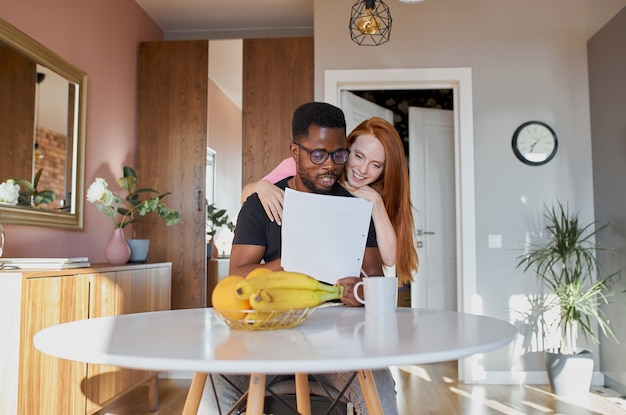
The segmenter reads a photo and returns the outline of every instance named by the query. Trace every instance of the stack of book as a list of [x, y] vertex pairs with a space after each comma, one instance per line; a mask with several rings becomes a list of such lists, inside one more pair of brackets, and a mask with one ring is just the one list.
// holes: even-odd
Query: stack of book
[[0, 268], [9, 269], [49, 269], [56, 270], [72, 268], [81, 268], [90, 266], [90, 262], [88, 261], [88, 257], [78, 257], [74, 258], [0, 258]]

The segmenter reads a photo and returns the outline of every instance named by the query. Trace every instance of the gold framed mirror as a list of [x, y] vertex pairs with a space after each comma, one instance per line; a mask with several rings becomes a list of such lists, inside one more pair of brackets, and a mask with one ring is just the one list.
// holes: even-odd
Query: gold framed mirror
[[21, 201], [18, 205], [0, 204], [0, 223], [75, 229], [83, 229], [84, 152], [87, 85], [87, 75], [27, 35], [0, 18], [0, 122], [0, 184], [10, 179], [27, 181], [34, 185], [37, 173], [41, 172], [37, 191], [53, 191], [56, 197], [54, 201], [41, 204]]

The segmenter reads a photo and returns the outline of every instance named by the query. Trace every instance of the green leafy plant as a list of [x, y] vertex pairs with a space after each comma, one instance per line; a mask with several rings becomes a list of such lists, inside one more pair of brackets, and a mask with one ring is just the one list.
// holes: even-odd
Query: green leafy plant
[[[159, 217], [165, 219], [167, 227], [180, 222], [180, 213], [165, 205], [161, 200], [172, 192], [169, 192], [160, 194], [157, 190], [146, 188], [137, 189], [137, 176], [135, 171], [131, 167], [125, 166], [123, 169], [123, 177], [118, 179], [118, 186], [128, 194], [123, 198], [114, 193], [109, 190], [107, 181], [102, 178], [96, 178], [89, 188], [87, 194], [87, 200], [92, 203], [96, 203], [99, 210], [112, 220], [115, 228], [123, 228], [130, 224], [135, 222], [135, 214], [142, 216], [154, 211]], [[141, 199], [146, 196], [149, 196], [143, 200]]]
[[207, 235], [214, 236], [216, 232], [220, 227], [225, 226], [231, 231], [233, 231], [235, 226], [229, 217], [225, 209], [220, 209], [215, 206], [215, 204], [209, 204], [207, 210]]
[[518, 268], [523, 268], [524, 272], [533, 269], [542, 284], [554, 294], [554, 300], [547, 304], [547, 308], [558, 306], [560, 311], [559, 318], [559, 327], [561, 334], [561, 343], [560, 352], [564, 354], [575, 354], [577, 349], [577, 337], [579, 330], [586, 337], [590, 337], [595, 343], [599, 343], [599, 339], [594, 330], [593, 321], [597, 324], [604, 334], [618, 341], [611, 325], [600, 306], [608, 303], [608, 297], [614, 294], [609, 287], [609, 282], [617, 276], [617, 272], [601, 278], [595, 254], [599, 250], [594, 241], [595, 235], [608, 225], [602, 226], [594, 230], [595, 222], [584, 225], [580, 223], [577, 213], [570, 213], [567, 207], [559, 202], [557, 207], [546, 208], [545, 217], [548, 223], [547, 228], [549, 239], [545, 245], [533, 246], [525, 254], [518, 257]]
[[39, 169], [36, 174], [32, 183], [24, 179], [17, 180], [17, 184], [21, 185], [20, 195], [18, 205], [23, 206], [33, 206], [38, 207], [43, 204], [48, 204], [53, 202], [56, 198], [56, 193], [51, 190], [38, 190], [37, 187], [39, 183], [43, 169]]
[[38, 187], [43, 169], [39, 169], [36, 174], [32, 183], [25, 179], [16, 179], [18, 180], [9, 179], [4, 182], [0, 183], [0, 203], [12, 205], [41, 207], [40, 205], [52, 203], [56, 198], [56, 193], [51, 190], [39, 190]]

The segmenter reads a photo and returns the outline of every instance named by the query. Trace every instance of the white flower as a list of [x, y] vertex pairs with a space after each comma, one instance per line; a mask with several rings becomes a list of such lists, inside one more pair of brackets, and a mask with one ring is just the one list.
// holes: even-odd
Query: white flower
[[13, 179], [8, 179], [7, 181], [0, 184], [0, 203], [5, 203], [13, 205], [17, 205], [19, 197], [19, 193], [20, 187], [19, 185], [15, 183]]
[[94, 182], [89, 186], [87, 193], [87, 200], [91, 203], [100, 203], [108, 206], [112, 203], [113, 199], [112, 192], [108, 188], [108, 184], [105, 179], [101, 178], [96, 178]]

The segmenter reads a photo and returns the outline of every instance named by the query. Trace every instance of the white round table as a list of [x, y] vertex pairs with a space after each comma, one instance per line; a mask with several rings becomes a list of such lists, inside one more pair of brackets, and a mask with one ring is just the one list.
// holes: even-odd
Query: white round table
[[257, 383], [249, 391], [248, 414], [262, 413], [262, 401], [264, 394], [265, 374], [304, 374], [347, 371], [357, 371], [370, 413], [374, 415], [380, 406], [370, 370], [398, 365], [423, 364], [453, 360], [501, 348], [513, 340], [517, 332], [511, 324], [494, 318], [457, 312], [400, 308], [392, 314], [367, 314], [364, 309], [341, 306], [325, 306], [317, 309], [300, 326], [286, 330], [250, 331], [229, 329], [210, 309], [188, 309], [132, 314], [83, 320], [50, 327], [35, 334], [34, 345], [43, 352], [60, 358], [96, 364], [109, 364], [127, 368], [163, 371], [196, 371], [188, 400], [189, 405], [196, 408], [207, 373], [252, 374]]

